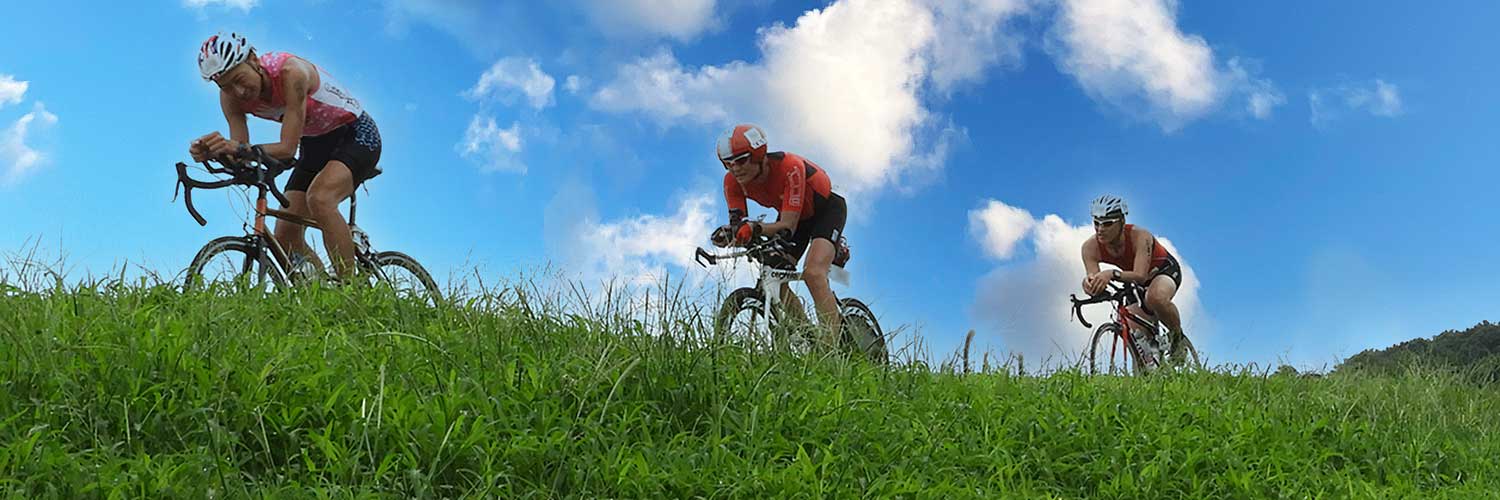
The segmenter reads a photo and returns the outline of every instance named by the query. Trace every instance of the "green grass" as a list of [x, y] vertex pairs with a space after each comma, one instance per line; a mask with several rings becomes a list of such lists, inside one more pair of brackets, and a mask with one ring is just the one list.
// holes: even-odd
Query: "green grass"
[[0, 294], [0, 493], [17, 498], [652, 497], [1187, 498], [1495, 498], [1500, 490], [1500, 392], [1436, 370], [1381, 378], [1339, 374], [1320, 378], [1220, 372], [1182, 373], [1135, 379], [1084, 376], [1068, 370], [1042, 377], [991, 373], [960, 375], [911, 364], [883, 369], [857, 362], [752, 352], [704, 336], [705, 318], [689, 305], [670, 302], [650, 316], [632, 308], [560, 308], [557, 300], [508, 291], [427, 309], [376, 291], [300, 290], [270, 297], [222, 290], [184, 295], [164, 287], [105, 284], [29, 292], [8, 285]]

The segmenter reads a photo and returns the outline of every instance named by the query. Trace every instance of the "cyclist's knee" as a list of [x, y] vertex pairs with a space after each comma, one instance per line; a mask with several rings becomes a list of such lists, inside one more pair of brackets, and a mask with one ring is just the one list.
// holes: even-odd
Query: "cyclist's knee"
[[336, 214], [338, 209], [338, 204], [343, 200], [337, 193], [332, 190], [323, 190], [315, 189], [307, 193], [307, 203], [309, 210], [315, 217], [332, 213]]
[[829, 288], [828, 281], [829, 269], [825, 266], [819, 266], [815, 265], [806, 267], [803, 273], [803, 278], [810, 288], [825, 289]]
[[1154, 311], [1162, 310], [1171, 306], [1171, 299], [1170, 295], [1163, 293], [1148, 292], [1146, 299], [1147, 306]]

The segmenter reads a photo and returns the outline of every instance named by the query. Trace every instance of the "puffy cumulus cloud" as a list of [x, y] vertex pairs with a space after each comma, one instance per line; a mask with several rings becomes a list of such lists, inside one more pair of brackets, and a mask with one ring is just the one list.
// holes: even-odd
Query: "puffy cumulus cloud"
[[14, 185], [45, 163], [47, 156], [28, 144], [36, 130], [50, 128], [58, 123], [58, 117], [45, 109], [44, 103], [36, 102], [32, 111], [24, 115], [7, 128], [0, 132], [0, 168], [3, 172], [0, 182], [7, 186]]
[[682, 40], [689, 40], [718, 25], [715, 0], [584, 0], [581, 6], [602, 32], [613, 37], [664, 36]]
[[17, 104], [21, 102], [29, 86], [29, 82], [25, 81], [17, 81], [13, 76], [9, 75], [0, 74], [0, 108], [10, 104]]
[[997, 200], [989, 200], [984, 206], [969, 212], [969, 225], [971, 233], [980, 244], [988, 255], [1001, 260], [1009, 259], [1013, 254], [1016, 246], [1037, 223], [1028, 211], [1007, 205]]
[[[1092, 332], [1071, 318], [1070, 294], [1082, 294], [1080, 286], [1084, 278], [1081, 256], [1082, 244], [1094, 236], [1092, 226], [1072, 226], [1054, 213], [1029, 223], [1012, 221], [1013, 226], [1030, 226], [1023, 239], [1033, 247], [1034, 255], [1030, 260], [1006, 262], [980, 279], [972, 309], [972, 314], [982, 333], [998, 336], [1004, 350], [1036, 360], [1045, 360], [1055, 364], [1072, 363], [1083, 353]], [[1182, 315], [1184, 327], [1202, 349], [1203, 345], [1194, 325], [1205, 323], [1198, 298], [1199, 280], [1191, 265], [1167, 238], [1158, 236], [1158, 240], [1180, 260], [1184, 271], [1184, 282], [1174, 300]], [[1096, 325], [1110, 314], [1107, 305], [1085, 306], [1085, 315]]]
[[940, 166], [952, 140], [964, 137], [963, 131], [930, 111], [922, 99], [926, 88], [948, 89], [959, 83], [978, 79], [984, 67], [1019, 54], [995, 26], [1003, 19], [1021, 12], [1020, 3], [989, 0], [946, 0], [939, 2], [895, 0], [840, 0], [822, 9], [806, 11], [791, 27], [779, 24], [759, 30], [760, 62], [735, 61], [692, 68], [683, 66], [671, 53], [664, 50], [622, 66], [614, 79], [594, 92], [590, 103], [600, 111], [645, 113], [664, 124], [688, 123], [721, 126], [741, 121], [754, 121], [767, 131], [774, 148], [803, 152], [830, 171], [842, 191], [874, 190], [906, 175], [922, 175]]
[[522, 151], [523, 143], [519, 123], [514, 121], [508, 129], [499, 127], [494, 118], [476, 114], [472, 119], [461, 142], [456, 145], [457, 151], [464, 157], [478, 164], [483, 172], [512, 172], [524, 174], [528, 168], [517, 156]]
[[1403, 113], [1403, 105], [1398, 86], [1376, 78], [1371, 82], [1359, 84], [1346, 84], [1333, 87], [1309, 90], [1310, 120], [1314, 125], [1322, 125], [1352, 112], [1361, 112], [1380, 117], [1395, 117]]
[[696, 286], [717, 278], [726, 282], [748, 283], [751, 275], [750, 266], [730, 263], [705, 270], [699, 267], [693, 259], [696, 248], [708, 245], [707, 239], [719, 210], [715, 193], [693, 193], [683, 196], [669, 214], [643, 214], [611, 220], [599, 220], [592, 193], [583, 183], [566, 183], [544, 210], [544, 232], [549, 251], [561, 257], [569, 274], [590, 284], [611, 281], [638, 289], [649, 289], [665, 282], [671, 276], [671, 281], [684, 280]]
[[464, 95], [472, 99], [491, 99], [509, 103], [519, 96], [524, 96], [532, 108], [541, 109], [551, 104], [555, 82], [554, 78], [544, 72], [534, 60], [527, 58], [507, 57], [496, 61]]
[[231, 8], [235, 8], [245, 12], [249, 11], [259, 3], [258, 0], [184, 0], [183, 5], [194, 8], [201, 8], [213, 5], [218, 5]]
[[1278, 94], [1268, 80], [1253, 78], [1243, 66], [1232, 61], [1226, 69], [1215, 65], [1213, 50], [1201, 36], [1183, 33], [1176, 24], [1176, 0], [1060, 0], [1048, 47], [1063, 71], [1075, 77], [1084, 91], [1097, 100], [1126, 111], [1144, 115], [1155, 121], [1163, 130], [1172, 131], [1212, 111], [1231, 95], [1245, 95], [1252, 115], [1263, 119], [1278, 102]]

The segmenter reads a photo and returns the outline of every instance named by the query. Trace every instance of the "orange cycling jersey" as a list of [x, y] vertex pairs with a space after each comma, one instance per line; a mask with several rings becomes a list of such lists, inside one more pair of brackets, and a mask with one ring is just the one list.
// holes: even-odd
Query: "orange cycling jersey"
[[[1134, 271], [1133, 267], [1135, 262], [1135, 248], [1133, 236], [1134, 225], [1126, 224], [1123, 230], [1124, 250], [1121, 255], [1112, 255], [1105, 243], [1097, 240], [1102, 263], [1103, 262], [1114, 265], [1125, 271]], [[1152, 254], [1150, 262], [1150, 269], [1160, 268], [1169, 263], [1172, 259], [1167, 250], [1152, 237]]]
[[761, 182], [747, 186], [741, 186], [731, 173], [725, 173], [724, 190], [732, 221], [747, 214], [747, 198], [752, 199], [763, 206], [783, 212], [792, 211], [799, 212], [799, 220], [805, 221], [813, 217], [816, 203], [808, 197], [815, 196], [820, 199], [827, 199], [832, 195], [830, 179], [822, 169], [812, 162], [792, 153], [777, 152], [766, 154], [767, 174]]

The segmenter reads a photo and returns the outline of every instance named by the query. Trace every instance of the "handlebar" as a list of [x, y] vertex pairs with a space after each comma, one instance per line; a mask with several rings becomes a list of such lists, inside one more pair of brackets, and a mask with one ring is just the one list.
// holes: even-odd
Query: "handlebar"
[[696, 248], [694, 259], [699, 265], [705, 268], [710, 265], [717, 265], [719, 261], [745, 257], [762, 262], [774, 256], [783, 255], [791, 248], [791, 244], [780, 237], [761, 236], [759, 240], [747, 246], [742, 249], [723, 254], [713, 254], [701, 247]]
[[1128, 282], [1120, 284], [1112, 282], [1107, 285], [1107, 291], [1084, 299], [1080, 299], [1074, 294], [1069, 295], [1072, 306], [1072, 313], [1080, 322], [1086, 328], [1092, 328], [1092, 326], [1084, 317], [1081, 310], [1082, 306], [1087, 305], [1120, 300], [1127, 296], [1137, 285]]
[[[191, 178], [187, 172], [187, 164], [180, 162], [176, 164], [178, 179], [177, 184], [174, 188], [174, 201], [180, 188], [187, 210], [200, 225], [206, 225], [206, 220], [196, 209], [192, 202], [191, 189], [216, 189], [234, 185], [256, 186], [269, 191], [283, 207], [289, 206], [289, 201], [276, 186], [274, 181], [277, 176], [289, 168], [286, 164], [265, 153], [261, 146], [254, 146], [244, 155], [239, 157], [211, 159], [201, 163], [209, 173], [219, 175], [229, 175], [231, 178], [210, 182], [201, 181]], [[215, 167], [212, 163], [218, 163], [220, 167]]]

